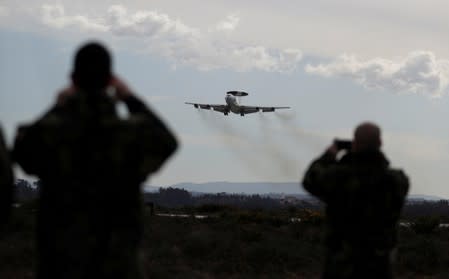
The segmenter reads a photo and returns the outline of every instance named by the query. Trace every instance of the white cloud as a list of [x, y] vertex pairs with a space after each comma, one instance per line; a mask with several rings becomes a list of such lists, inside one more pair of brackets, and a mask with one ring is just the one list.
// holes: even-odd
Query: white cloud
[[364, 57], [393, 57], [419, 49], [432, 50], [440, 56], [449, 57], [449, 43], [447, 17], [449, 2], [444, 0], [410, 1], [405, 0], [389, 1], [385, 0], [367, 1], [341, 0], [337, 2], [324, 0], [312, 1], [292, 1], [288, 0], [268, 1], [245, 1], [155, 0], [149, 1], [135, 0], [121, 1], [99, 0], [94, 1], [80, 0], [76, 1], [62, 0], [55, 1], [41, 0], [21, 1], [1, 0], [0, 5], [10, 7], [10, 18], [7, 27], [16, 29], [21, 28], [36, 29], [35, 18], [44, 3], [53, 4], [57, 3], [63, 5], [67, 16], [80, 15], [103, 18], [110, 3], [118, 3], [127, 8], [128, 12], [149, 10], [162, 11], [170, 16], [201, 30], [216, 29], [218, 20], [225, 15], [222, 22], [233, 22], [226, 19], [227, 14], [236, 15], [240, 20], [233, 32], [219, 32], [221, 36], [231, 35], [241, 41], [250, 41], [254, 44], [275, 47], [281, 49], [299, 45], [303, 51], [318, 56], [334, 57], [344, 52], [355, 53]]
[[[139, 11], [131, 14], [124, 6], [118, 5], [110, 6], [106, 13], [102, 17], [94, 18], [84, 15], [67, 15], [63, 6], [59, 5], [46, 5], [42, 6], [43, 15], [42, 20], [45, 25], [59, 29], [73, 27], [85, 30], [109, 33], [115, 36], [125, 38], [140, 38], [155, 53], [169, 59], [176, 65], [192, 65], [201, 70], [210, 70], [224, 68], [232, 69], [236, 71], [247, 71], [256, 70], [272, 72], [290, 72], [294, 70], [302, 57], [301, 51], [294, 49], [271, 49], [258, 45], [246, 45], [221, 38], [215, 39], [211, 32], [201, 33], [203, 32], [165, 14], [154, 11]], [[232, 15], [218, 25], [223, 30], [230, 30], [237, 27], [238, 18]]]
[[66, 15], [64, 7], [61, 5], [42, 5], [42, 19], [43, 23], [54, 28], [60, 29], [73, 26], [78, 27], [85, 30], [98, 31], [106, 31], [106, 27], [99, 22], [95, 20], [89, 19], [88, 17], [81, 15], [70, 16]]
[[237, 26], [240, 20], [240, 18], [233, 14], [227, 16], [226, 20], [220, 22], [216, 25], [216, 29], [218, 30], [227, 31], [233, 31]]
[[152, 11], [140, 11], [133, 14], [128, 14], [127, 9], [120, 5], [113, 5], [108, 10], [105, 23], [111, 32], [117, 35], [130, 36], [159, 37], [167, 36], [174, 40], [183, 37], [194, 37], [198, 35], [198, 31], [185, 25], [180, 21], [171, 19], [168, 15]]
[[416, 51], [410, 53], [404, 58], [400, 60], [391, 60], [379, 58], [363, 61], [352, 55], [342, 55], [332, 62], [327, 64], [309, 65], [305, 68], [307, 72], [327, 77], [337, 76], [350, 78], [355, 80], [367, 88], [371, 88], [404, 92], [426, 94], [435, 97], [442, 96], [448, 92], [449, 77], [449, 60], [437, 59], [433, 53], [428, 51]]

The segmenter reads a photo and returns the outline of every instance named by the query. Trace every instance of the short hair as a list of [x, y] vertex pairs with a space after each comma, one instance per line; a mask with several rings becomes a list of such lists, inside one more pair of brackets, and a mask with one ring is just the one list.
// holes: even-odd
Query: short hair
[[91, 91], [104, 89], [108, 84], [111, 77], [111, 63], [112, 65], [111, 57], [108, 50], [101, 44], [97, 42], [88, 42], [77, 50], [74, 60], [74, 68], [72, 74], [72, 78], [76, 86], [84, 90]]
[[379, 150], [381, 146], [381, 131], [379, 127], [375, 124], [370, 122], [364, 122], [356, 127], [354, 134], [353, 145], [353, 151], [357, 152], [364, 151], [372, 151]]

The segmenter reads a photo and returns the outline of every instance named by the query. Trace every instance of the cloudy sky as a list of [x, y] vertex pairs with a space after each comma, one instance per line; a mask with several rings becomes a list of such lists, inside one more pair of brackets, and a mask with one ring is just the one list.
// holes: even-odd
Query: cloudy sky
[[[166, 122], [179, 137], [182, 147], [161, 172], [151, 178], [148, 183], [165, 186], [180, 182], [233, 181], [299, 181], [306, 167], [335, 137], [350, 138], [354, 127], [360, 122], [368, 120], [376, 122], [383, 128], [384, 149], [393, 166], [403, 168], [411, 179], [412, 193], [434, 195], [449, 198], [449, 124], [449, 2], [440, 0], [420, 1], [367, 1], [363, 0], [317, 1], [258, 0], [238, 1], [160, 0], [146, 1], [130, 0], [122, 2], [102, 0], [95, 1], [15, 1], [1, 0], [0, 5], [0, 119], [9, 143], [12, 142], [17, 124], [31, 121], [44, 112], [54, 101], [56, 92], [68, 84], [73, 52], [85, 41], [95, 39], [106, 43], [114, 55], [114, 69]], [[249, 105], [289, 105], [293, 110], [261, 115], [256, 114], [243, 117], [196, 110], [183, 102], [223, 103], [225, 91], [242, 90], [251, 93], [241, 101]]]

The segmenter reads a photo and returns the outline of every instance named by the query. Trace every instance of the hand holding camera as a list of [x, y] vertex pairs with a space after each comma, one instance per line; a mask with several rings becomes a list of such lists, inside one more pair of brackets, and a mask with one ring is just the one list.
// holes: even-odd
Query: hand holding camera
[[122, 101], [126, 99], [128, 97], [132, 95], [132, 93], [131, 91], [124, 81], [123, 81], [116, 76], [112, 76], [110, 81], [109, 85], [114, 88], [115, 92], [115, 98]]
[[344, 150], [349, 151], [352, 147], [352, 141], [350, 140], [335, 139], [334, 141], [334, 145], [335, 145], [338, 151]]
[[352, 145], [352, 141], [348, 140], [334, 139], [333, 143], [330, 145], [326, 151], [326, 152], [330, 154], [334, 157], [336, 157], [339, 151], [345, 150], [347, 152], [351, 150]]

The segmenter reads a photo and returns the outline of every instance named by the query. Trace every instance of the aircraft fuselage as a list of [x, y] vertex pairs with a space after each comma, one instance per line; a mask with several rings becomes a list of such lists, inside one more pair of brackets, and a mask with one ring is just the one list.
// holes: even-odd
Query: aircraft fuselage
[[248, 96], [248, 93], [241, 91], [228, 91], [225, 100], [226, 104], [206, 104], [194, 103], [186, 102], [186, 104], [192, 105], [196, 108], [200, 109], [213, 110], [227, 115], [231, 112], [243, 116], [246, 114], [260, 112], [273, 112], [278, 109], [287, 109], [291, 107], [276, 107], [254, 106], [250, 106], [240, 105], [238, 97]]
[[225, 99], [226, 103], [230, 111], [234, 113], [239, 114], [241, 113], [241, 109], [237, 99], [236, 97], [229, 94], [225, 96]]

